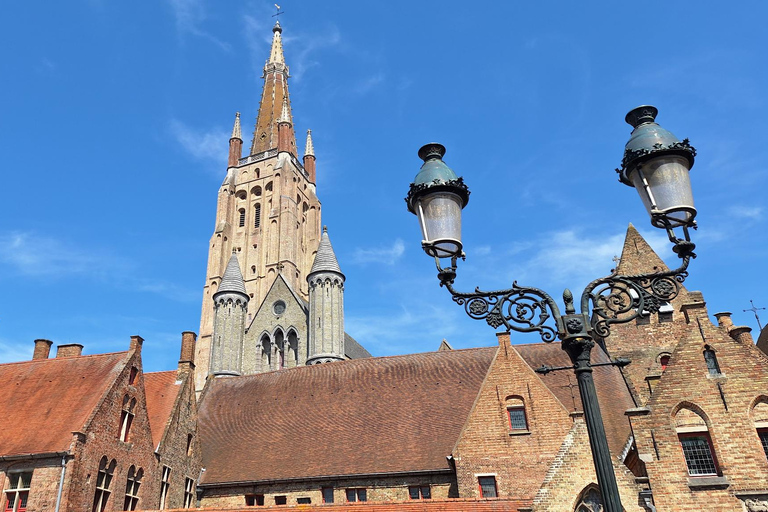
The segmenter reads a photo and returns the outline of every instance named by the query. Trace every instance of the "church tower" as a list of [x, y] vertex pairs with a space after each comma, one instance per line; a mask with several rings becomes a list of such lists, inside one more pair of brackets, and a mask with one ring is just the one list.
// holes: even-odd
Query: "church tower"
[[341, 271], [329, 239], [326, 226], [324, 227], [314, 264], [307, 278], [309, 285], [309, 357], [305, 363], [309, 365], [345, 359], [345, 342], [343, 296], [345, 277]]
[[[218, 192], [215, 228], [209, 244], [209, 254], [203, 295], [200, 334], [196, 350], [196, 359], [199, 368], [211, 368], [211, 354], [214, 331], [214, 298], [224, 282], [225, 271], [233, 261], [238, 265], [247, 298], [245, 328], [255, 315], [279, 275], [300, 300], [307, 301], [309, 297], [307, 278], [320, 240], [321, 206], [316, 194], [315, 181], [315, 156], [310, 134], [307, 141], [308, 154], [299, 161], [288, 87], [289, 69], [284, 60], [280, 23], [274, 25], [270, 55], [263, 69], [264, 84], [249, 153], [242, 156], [243, 143], [239, 112], [236, 116], [230, 141], [227, 174]], [[199, 391], [205, 383], [206, 372], [199, 372], [196, 377], [196, 387]]]

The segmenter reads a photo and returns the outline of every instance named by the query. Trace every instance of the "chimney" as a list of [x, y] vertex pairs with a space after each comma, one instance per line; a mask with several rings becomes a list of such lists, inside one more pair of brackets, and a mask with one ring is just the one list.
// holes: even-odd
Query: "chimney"
[[498, 342], [500, 346], [505, 346], [510, 345], [510, 333], [508, 332], [497, 332], [496, 334]]
[[725, 328], [729, 332], [733, 327], [733, 322], [731, 318], [731, 312], [719, 312], [714, 315], [718, 321], [718, 325]]
[[751, 334], [751, 328], [747, 326], [735, 326], [730, 329], [728, 333], [733, 339], [745, 345], [754, 345], [754, 341]]
[[42, 359], [46, 359], [49, 357], [50, 349], [53, 343], [52, 341], [44, 339], [35, 339], [34, 342], [34, 350], [32, 359], [35, 360]]
[[137, 335], [134, 335], [130, 337], [131, 342], [130, 340], [129, 350], [134, 350], [138, 352], [141, 352], [141, 350], [144, 340], [141, 336]]
[[67, 357], [77, 357], [82, 355], [83, 345], [81, 344], [65, 344], [63, 345], [57, 345], [57, 351], [56, 358]]
[[178, 364], [178, 376], [181, 377], [195, 368], [194, 360], [195, 356], [196, 333], [189, 331], [184, 331], [182, 334], [182, 339], [180, 357]]

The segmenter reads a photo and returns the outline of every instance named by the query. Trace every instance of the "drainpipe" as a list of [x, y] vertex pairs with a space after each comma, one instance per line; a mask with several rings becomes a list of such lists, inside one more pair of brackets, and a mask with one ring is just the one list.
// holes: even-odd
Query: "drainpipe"
[[639, 493], [639, 497], [644, 501], [645, 508], [651, 512], [656, 512], [656, 508], [653, 502], [653, 497], [652, 490], [648, 489], [649, 490], [641, 490]]
[[60, 482], [59, 482], [57, 498], [55, 509], [55, 512], [59, 512], [60, 508], [61, 501], [65, 476], [67, 459], [66, 461], [66, 454], [62, 455], [61, 464], [62, 468], [61, 469]]

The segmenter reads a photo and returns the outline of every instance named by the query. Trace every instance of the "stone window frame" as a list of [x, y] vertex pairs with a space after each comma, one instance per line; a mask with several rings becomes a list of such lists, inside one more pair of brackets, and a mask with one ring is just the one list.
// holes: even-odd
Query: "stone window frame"
[[111, 463], [106, 456], [102, 456], [98, 468], [92, 512], [102, 512], [106, 509], [111, 492], [110, 487], [114, 476], [114, 472], [116, 465], [116, 460], [112, 458]]
[[409, 495], [409, 499], [416, 500], [428, 500], [432, 499], [431, 492], [431, 486], [428, 484], [423, 484], [421, 485], [412, 485], [408, 487]]
[[[33, 473], [31, 470], [23, 470], [21, 471], [9, 471], [6, 476], [9, 481], [9, 488], [4, 491], [6, 502], [5, 506], [2, 510], [8, 512], [26, 512]], [[25, 479], [25, 475], [28, 475], [28, 479]]]
[[124, 505], [122, 510], [127, 511], [132, 511], [136, 510], [139, 502], [139, 491], [141, 484], [141, 480], [143, 477], [143, 469], [139, 468], [138, 471], [135, 466], [131, 465], [128, 472], [126, 483], [126, 487]]
[[165, 510], [167, 503], [167, 498], [170, 485], [170, 478], [172, 470], [168, 465], [163, 465], [161, 472], [161, 478], [160, 495], [159, 510]]
[[346, 502], [367, 502], [367, 488], [347, 488], [345, 491]]
[[[478, 487], [479, 493], [481, 498], [496, 498], [499, 496], [498, 491], [498, 485], [497, 481], [496, 474], [477, 474], [476, 477], [478, 483]], [[484, 489], [490, 490], [490, 485], [493, 484], [493, 489], [492, 493], [488, 492]]]
[[193, 478], [185, 477], [184, 497], [183, 506], [184, 509], [192, 508], [194, 503], [195, 489], [195, 482]]

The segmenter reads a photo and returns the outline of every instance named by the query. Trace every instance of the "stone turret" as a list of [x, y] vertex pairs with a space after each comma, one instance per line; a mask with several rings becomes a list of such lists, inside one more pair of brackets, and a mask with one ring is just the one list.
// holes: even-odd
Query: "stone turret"
[[345, 276], [341, 271], [330, 241], [327, 231], [327, 227], [324, 227], [316, 256], [311, 271], [307, 277], [309, 285], [309, 355], [306, 364], [310, 365], [345, 359], [345, 345], [343, 299]]
[[246, 291], [237, 256], [234, 252], [228, 263], [217, 292], [213, 295], [214, 309], [212, 351], [210, 363], [210, 373], [217, 375], [241, 375], [243, 342], [249, 297]]

